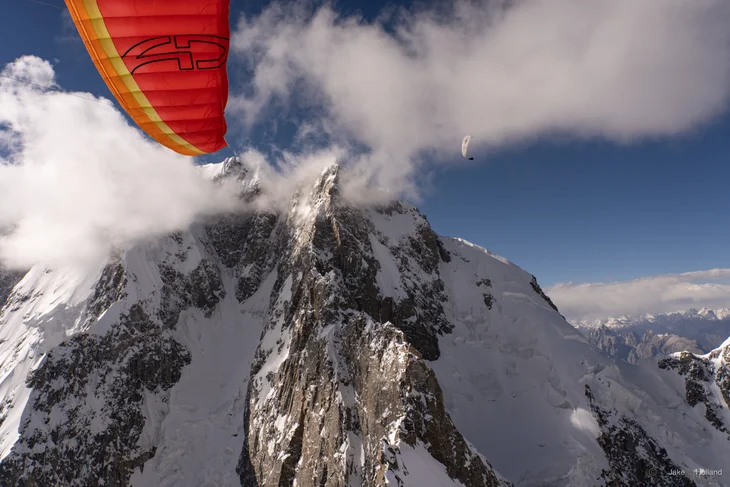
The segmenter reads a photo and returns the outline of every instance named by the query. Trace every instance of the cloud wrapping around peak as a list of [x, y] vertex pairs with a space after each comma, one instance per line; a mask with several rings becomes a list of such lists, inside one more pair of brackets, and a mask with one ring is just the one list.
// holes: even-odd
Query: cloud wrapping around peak
[[603, 283], [586, 283], [582, 284], [562, 283], [551, 286], [545, 290], [566, 318], [575, 322], [627, 315], [637, 316], [687, 310], [693, 308], [730, 308], [730, 269], [712, 269], [712, 270], [653, 276], [623, 282]]
[[141, 131], [129, 124], [112, 102], [91, 95], [47, 90], [55, 86], [54, 73], [50, 63], [34, 56], [25, 56], [6, 66], [0, 78], [0, 154], [6, 153], [0, 160], [0, 230], [0, 264], [10, 267], [27, 268], [35, 264], [51, 267], [95, 265], [107, 257], [111, 250], [184, 228], [199, 217], [236, 208], [237, 201], [232, 191], [215, 186], [202, 177], [190, 159], [179, 155], [143, 137]]
[[269, 209], [288, 210], [292, 196], [302, 187], [306, 190], [323, 171], [345, 156], [347, 149], [336, 145], [304, 153], [280, 152], [275, 166], [261, 153], [251, 149], [240, 155], [244, 165], [253, 171], [263, 194], [246, 204], [239, 199], [240, 186], [232, 180], [212, 182], [209, 170], [194, 165], [194, 159], [179, 155], [145, 137], [137, 127], [129, 123], [113, 101], [84, 93], [69, 93], [59, 90], [51, 63], [34, 56], [24, 56], [3, 67], [0, 78], [0, 266], [25, 269], [37, 264], [51, 268], [68, 267], [96, 268], [113, 251], [184, 229], [197, 220], [213, 215], [250, 209]]
[[311, 14], [307, 9], [275, 4], [256, 17], [241, 19], [233, 38], [233, 49], [253, 66], [253, 80], [247, 92], [231, 99], [231, 113], [241, 113], [249, 126], [267, 118], [272, 105], [316, 103], [319, 122], [335, 140], [354, 140], [372, 149], [369, 157], [359, 159], [361, 177], [387, 188], [411, 187], [420, 156], [429, 152], [444, 160], [458, 160], [461, 137], [470, 133], [477, 153], [512, 142], [552, 133], [603, 137], [621, 142], [649, 136], [668, 136], [687, 131], [712, 118], [726, 107], [730, 86], [730, 3], [725, 0], [523, 0], [515, 2], [456, 2], [452, 11], [401, 13], [393, 33], [380, 22], [367, 23], [355, 18], [342, 18], [328, 5]]

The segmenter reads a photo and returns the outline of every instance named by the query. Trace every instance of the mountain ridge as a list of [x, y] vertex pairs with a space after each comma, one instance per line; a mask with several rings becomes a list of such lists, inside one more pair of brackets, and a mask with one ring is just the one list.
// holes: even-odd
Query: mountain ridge
[[[13, 290], [0, 317], [0, 414], [0, 478], [9, 485], [71, 485], [196, 486], [351, 485], [453, 486], [542, 485], [720, 485], [716, 479], [692, 477], [692, 468], [730, 467], [726, 425], [726, 356], [720, 352], [700, 383], [686, 383], [679, 368], [637, 367], [606, 359], [559, 313], [531, 274], [478, 246], [459, 239], [438, 236], [417, 209], [402, 202], [355, 206], [342, 197], [337, 167], [329, 167], [308, 187], [293, 195], [288, 209], [259, 210], [222, 216], [154, 241], [125, 249], [99, 269], [85, 275], [33, 268]], [[267, 190], [257, 182], [255, 169], [231, 160], [205, 169], [207, 176], [237, 179], [244, 199], [252, 200]], [[687, 401], [687, 391], [705, 390], [704, 401]], [[709, 419], [701, 407], [716, 411]]]
[[577, 320], [573, 322], [576, 326], [586, 328], [594, 328], [602, 325], [617, 328], [628, 326], [636, 322], [655, 322], [664, 319], [671, 318], [675, 319], [680, 318], [694, 318], [698, 317], [714, 321], [719, 321], [724, 320], [730, 317], [730, 308], [689, 308], [689, 309], [663, 313], [648, 313], [636, 316], [626, 315], [587, 320]]
[[668, 313], [642, 315], [637, 317], [626, 316], [575, 322], [575, 326], [584, 333], [593, 344], [607, 354], [633, 363], [639, 360], [665, 356], [674, 353], [686, 351], [698, 354], [705, 354], [721, 346], [730, 335], [730, 310], [725, 308], [715, 309], [702, 308]]

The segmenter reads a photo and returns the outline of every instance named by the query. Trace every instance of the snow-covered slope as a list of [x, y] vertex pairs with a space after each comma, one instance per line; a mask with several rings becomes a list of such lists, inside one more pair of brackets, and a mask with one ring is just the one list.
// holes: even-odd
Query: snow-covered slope
[[[451, 262], [441, 264], [441, 272], [449, 297], [445, 308], [450, 321], [456, 325], [454, 331], [441, 339], [442, 356], [433, 366], [444, 389], [445, 399], [456, 424], [501, 473], [519, 485], [596, 485], [602, 470], [608, 470], [607, 477], [621, 481], [621, 485], [685, 485], [681, 477], [669, 475], [674, 465], [688, 472], [705, 464], [728, 465], [727, 435], [713, 428], [698, 411], [688, 410], [682, 402], [683, 389], [677, 386], [673, 377], [652, 368], [645, 369], [610, 361], [593, 350], [579, 332], [567, 323], [531, 286], [532, 276], [475, 246], [459, 240], [445, 240], [445, 247], [452, 255]], [[620, 443], [627, 434], [637, 439], [633, 445]], [[702, 485], [690, 472], [687, 478]], [[666, 449], [667, 457], [660, 455], [661, 447]]]
[[27, 273], [10, 294], [0, 315], [0, 458], [7, 456], [18, 437], [18, 427], [31, 390], [26, 385], [26, 379], [50, 350], [57, 346], [68, 337], [84, 329], [85, 321], [85, 301], [91, 294], [98, 277], [97, 272], [52, 271], [36, 267]]
[[[684, 362], [635, 366], [606, 358], [561, 316], [532, 276], [503, 258], [463, 240], [437, 236], [417, 209], [398, 201], [384, 206], [354, 207], [340, 196], [338, 167], [331, 167], [309, 188], [293, 195], [289, 211], [227, 215], [157, 241], [122, 250], [103, 267], [84, 274], [33, 269], [13, 291], [0, 318], [1, 485], [219, 486], [502, 486], [584, 486], [615, 485], [648, 486], [722, 485], [721, 477], [693, 475], [693, 468], [730, 468], [726, 363], [703, 362], [705, 396], [683, 378]], [[237, 177], [248, 199], [262, 192], [255, 174], [231, 160], [203, 171], [207, 177]], [[726, 360], [721, 354], [696, 360]]]

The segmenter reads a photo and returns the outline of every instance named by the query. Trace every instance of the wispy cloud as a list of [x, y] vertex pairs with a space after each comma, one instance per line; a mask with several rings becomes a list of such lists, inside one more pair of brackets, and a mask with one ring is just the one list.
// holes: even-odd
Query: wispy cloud
[[253, 69], [252, 85], [232, 100], [231, 111], [252, 125], [271, 117], [271, 110], [294, 105], [298, 111], [309, 110], [319, 129], [344, 146], [349, 140], [369, 149], [353, 163], [360, 179], [401, 192], [416, 192], [415, 182], [425, 153], [443, 161], [458, 161], [460, 140], [467, 133], [474, 136], [474, 146], [482, 155], [491, 148], [553, 132], [583, 137], [596, 136], [624, 142], [644, 137], [673, 135], [692, 129], [725, 109], [730, 88], [730, 3], [725, 0], [523, 0], [519, 1], [456, 2], [452, 10], [399, 12], [394, 33], [382, 22], [367, 23], [355, 18], [342, 18], [330, 7], [319, 8], [312, 16], [310, 9], [274, 4], [257, 17], [241, 19], [234, 37], [234, 49]]
[[107, 256], [111, 249], [186, 227], [198, 217], [235, 208], [234, 192], [218, 190], [200, 176], [192, 161], [144, 138], [136, 128], [131, 126], [110, 101], [85, 93], [64, 93], [52, 89], [55, 85], [54, 71], [50, 63], [34, 56], [25, 56], [6, 66], [0, 78], [0, 156], [0, 197], [0, 243], [0, 262], [9, 267], [28, 267], [38, 263], [53, 267], [96, 263]]
[[730, 308], [730, 269], [712, 269], [712, 270], [653, 276], [623, 282], [574, 284], [570, 283], [557, 284], [546, 289], [547, 293], [566, 317], [570, 320], [578, 321], [626, 315], [633, 316], [649, 313], [671, 312], [693, 308]]

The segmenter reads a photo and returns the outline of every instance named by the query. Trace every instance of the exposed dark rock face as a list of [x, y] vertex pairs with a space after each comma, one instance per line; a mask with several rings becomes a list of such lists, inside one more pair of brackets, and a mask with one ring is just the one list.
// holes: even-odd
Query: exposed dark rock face
[[582, 330], [592, 344], [607, 356], [635, 364], [644, 359], [650, 359], [656, 357], [662, 357], [674, 353], [685, 351], [698, 354], [704, 352], [695, 341], [668, 334], [658, 335], [649, 330], [645, 332], [641, 338], [633, 331], [625, 331], [614, 329], [602, 325], [598, 327]]
[[[727, 365], [723, 365], [717, 370], [710, 359], [699, 357], [688, 352], [682, 352], [678, 358], [672, 357], [666, 358], [659, 361], [659, 368], [675, 370], [685, 378], [686, 400], [689, 405], [693, 407], [700, 403], [705, 405], [705, 418], [719, 431], [730, 434], [728, 427], [722, 419], [721, 410], [724, 406], [716, 402], [709, 388], [710, 384], [714, 381], [721, 390], [726, 406], [730, 406], [730, 391], [728, 378], [729, 372]], [[728, 354], [727, 350], [719, 350], [714, 353], [714, 359], [723, 354], [727, 358]]]
[[[426, 445], [430, 455], [444, 465], [449, 476], [468, 486], [493, 486], [504, 485], [492, 470], [488, 462], [474, 451], [456, 429], [444, 408], [441, 390], [434, 374], [401, 332], [388, 325], [365, 324], [364, 320], [356, 320], [342, 332], [342, 354], [348, 364], [348, 370], [358, 407], [352, 412], [361, 428], [355, 432], [365, 437], [366, 451], [373, 453], [367, 457], [378, 459], [384, 452], [382, 443], [375, 439], [392, 436], [396, 432], [408, 446]], [[365, 485], [384, 485], [384, 479], [377, 476], [388, 468], [397, 472], [396, 478], [406, 475], [396, 462], [380, 463], [364, 469]], [[386, 450], [390, 457], [397, 459], [398, 449], [391, 446]]]
[[712, 351], [709, 355], [711, 359], [723, 358], [723, 365], [715, 368], [715, 380], [719, 387], [724, 399], [726, 405], [730, 410], [730, 367], [727, 366], [730, 362], [730, 346]]
[[537, 282], [537, 279], [534, 275], [530, 284], [534, 291], [552, 308], [559, 313], [559, 311], [557, 307], [547, 295], [546, 295]]
[[[36, 371], [27, 378], [27, 385], [32, 391], [20, 428], [20, 437], [9, 454], [0, 464], [0, 486], [128, 486], [131, 473], [155, 455], [155, 445], [140, 446], [140, 438], [145, 427], [145, 400], [167, 403], [170, 388], [179, 381], [183, 368], [191, 362], [190, 354], [172, 335], [181, 311], [196, 307], [209, 317], [225, 293], [219, 268], [211, 259], [204, 258], [188, 273], [180, 272], [177, 267], [188, 260], [191, 246], [183, 234], [175, 233], [165, 239], [166, 256], [148, 271], [158, 273], [163, 284], [149, 295], [138, 296], [139, 301], [129, 303], [128, 287], [133, 286], [139, 277], [129, 273], [119, 258], [112, 259], [102, 272], [87, 303], [83, 320], [86, 330], [112, 306], [121, 301], [126, 312], [102, 334], [81, 333], [73, 336], [51, 350]], [[22, 305], [31, 296], [15, 296], [16, 307]], [[155, 293], [159, 293], [159, 304], [153, 305]], [[5, 415], [7, 407], [0, 406], [0, 415]]]
[[235, 270], [237, 277], [236, 296], [239, 301], [244, 301], [254, 294], [260, 285], [261, 281], [276, 264], [275, 259], [276, 252], [272, 249], [272, 245], [279, 216], [274, 213], [256, 213], [247, 215], [235, 215], [222, 218], [213, 225], [207, 226], [207, 233], [212, 246], [225, 266]]
[[487, 293], [483, 294], [485, 304], [489, 310], [491, 310], [494, 302], [494, 297], [490, 294]]
[[[306, 269], [311, 264], [321, 276], [333, 271], [341, 281], [338, 298], [332, 303], [341, 308], [364, 312], [380, 322], [389, 321], [404, 332], [410, 341], [428, 361], [439, 358], [438, 337], [453, 329], [443, 313], [444, 286], [437, 272], [439, 260], [443, 258], [435, 235], [424, 220], [416, 230], [422, 239], [409, 238], [404, 241], [392, 241], [391, 237], [379, 233], [362, 211], [340, 200], [336, 171], [328, 177], [323, 177], [310, 198], [320, 201], [320, 212], [309, 230], [311, 241], [310, 248], [311, 256], [302, 256], [296, 248], [287, 250], [284, 259]], [[375, 257], [373, 245], [387, 246], [395, 258], [402, 286], [407, 296], [399, 301], [381, 296], [375, 276], [382, 265]], [[376, 208], [374, 212], [388, 215], [418, 212], [396, 201], [387, 207]], [[370, 240], [370, 234], [375, 234], [376, 243]], [[280, 269], [279, 276], [284, 275], [284, 269]]]
[[114, 303], [127, 296], [124, 290], [127, 284], [127, 277], [123, 264], [117, 259], [115, 259], [105, 267], [97, 284], [89, 305], [87, 313], [87, 322], [93, 322]]
[[[316, 216], [309, 226], [294, 228], [291, 217], [279, 236], [286, 244], [272, 298], [272, 309], [252, 371], [249, 408], [246, 413], [247, 442], [237, 468], [244, 487], [292, 485], [309, 486], [362, 485], [385, 486], [388, 471], [398, 479], [407, 474], [399, 461], [402, 448], [426, 448], [431, 457], [443, 465], [449, 476], [471, 487], [504, 485], [486, 461], [468, 445], [446, 414], [438, 383], [424, 360], [438, 358], [437, 336], [450, 330], [441, 306], [443, 285], [438, 276], [438, 262], [445, 257], [437, 238], [426, 225], [417, 230], [422, 238], [396, 242], [377, 234], [377, 244], [369, 240], [375, 229], [362, 212], [338, 201], [337, 172], [325, 173], [310, 196]], [[396, 257], [406, 297], [398, 302], [379, 293], [376, 276], [381, 265], [370, 246], [387, 244]], [[398, 204], [375, 210], [389, 215], [412, 211]]]
[[209, 317], [216, 305], [225, 295], [219, 271], [213, 263], [204, 258], [193, 271], [187, 277], [170, 265], [164, 264], [159, 265], [160, 273], [163, 283], [161, 294], [161, 303], [159, 316], [163, 323], [169, 327], [174, 327], [178, 319], [180, 311], [193, 306], [204, 310], [206, 316]]
[[[444, 315], [443, 304], [445, 300], [443, 283], [438, 275], [438, 265], [440, 260], [447, 262], [450, 258], [441, 245], [428, 224], [424, 221], [416, 228], [420, 239], [409, 238], [407, 243], [388, 242], [388, 236], [378, 235], [377, 240], [382, 244], [388, 246], [395, 257], [402, 284], [407, 294], [407, 298], [391, 307], [392, 299], [377, 299], [373, 306], [363, 309], [372, 317], [378, 316], [382, 321], [389, 321], [405, 333], [410, 343], [417, 348], [426, 360], [437, 360], [440, 354], [438, 347], [438, 337], [450, 332], [453, 327]], [[399, 203], [393, 203], [387, 211], [403, 214], [412, 211]], [[368, 276], [370, 288], [375, 288], [376, 284], [373, 276]], [[376, 260], [372, 260], [372, 268], [379, 268], [381, 264]], [[384, 314], [376, 314], [376, 309], [384, 310]], [[355, 287], [351, 292], [355, 295], [359, 292]], [[367, 243], [367, 234], [360, 237]], [[356, 220], [349, 225], [357, 226]]]
[[[509, 485], [498, 477], [485, 459], [472, 449], [456, 429], [445, 411], [439, 386], [433, 373], [401, 332], [391, 325], [371, 323], [362, 315], [353, 315], [346, 326], [333, 326], [332, 337], [309, 341], [308, 353], [299, 353], [297, 362], [304, 370], [299, 370], [287, 360], [282, 367], [286, 371], [274, 375], [274, 397], [270, 393], [263, 409], [249, 423], [249, 441], [241, 458], [239, 470], [243, 486], [293, 485], [311, 486], [328, 485], [368, 485], [385, 487], [387, 473], [392, 471], [398, 482], [408, 475], [399, 459], [403, 445], [426, 448], [432, 457], [443, 464], [449, 476], [468, 486], [492, 486]], [[286, 419], [284, 425], [277, 427], [275, 422], [261, 417], [263, 412], [283, 414]], [[285, 451], [287, 455], [282, 461], [279, 451]], [[277, 447], [267, 450], [272, 443]], [[300, 334], [294, 340], [300, 343]]]
[[644, 429], [641, 425], [631, 418], [603, 409], [598, 404], [590, 388], [587, 384], [584, 389], [591, 408], [602, 431], [597, 441], [605, 453], [610, 466], [610, 470], [603, 470], [601, 477], [611, 486], [655, 487], [659, 485], [671, 487], [691, 487], [696, 485], [687, 475], [678, 473], [683, 470], [667, 456], [667, 452]]
[[15, 285], [22, 279], [24, 273], [19, 271], [10, 271], [0, 268], [0, 309], [2, 309], [5, 304], [7, 299]]
[[145, 423], [141, 408], [145, 391], [166, 397], [165, 392], [179, 379], [182, 368], [189, 362], [189, 356], [181, 346], [147, 316], [141, 307], [135, 307], [103, 336], [84, 334], [77, 335], [50, 352], [39, 368], [28, 378], [27, 383], [33, 390], [29, 403], [33, 407], [21, 425], [20, 438], [10, 456], [0, 463], [0, 484], [9, 486], [127, 486], [132, 471], [154, 455], [155, 448], [142, 449], [137, 444]]

